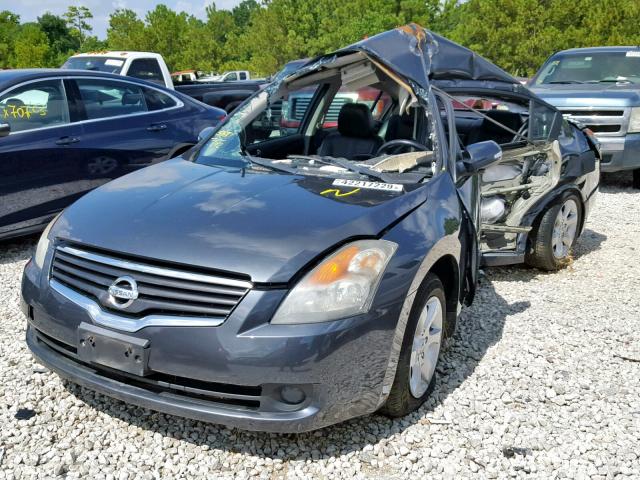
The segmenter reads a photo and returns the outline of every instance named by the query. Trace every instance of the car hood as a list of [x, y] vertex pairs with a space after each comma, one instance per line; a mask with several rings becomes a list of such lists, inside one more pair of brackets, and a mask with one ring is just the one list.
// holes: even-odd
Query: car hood
[[311, 177], [200, 165], [180, 159], [174, 159], [122, 177], [91, 192], [67, 209], [54, 226], [51, 235], [57, 238], [127, 255], [248, 275], [256, 283], [286, 283], [309, 262], [348, 239], [360, 237], [375, 237], [393, 222], [402, 217], [426, 200], [426, 189], [415, 186], [411, 192], [384, 192], [376, 190], [334, 187], [330, 178]]
[[549, 103], [557, 107], [619, 107], [640, 106], [640, 85], [595, 84], [570, 84], [566, 85], [540, 85], [532, 89], [537, 95]]

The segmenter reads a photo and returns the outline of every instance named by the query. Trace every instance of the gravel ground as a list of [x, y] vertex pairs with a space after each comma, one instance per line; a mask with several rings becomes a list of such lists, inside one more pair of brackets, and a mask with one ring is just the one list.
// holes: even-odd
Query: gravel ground
[[395, 421], [374, 414], [317, 432], [295, 436], [249, 433], [165, 415], [127, 405], [64, 382], [32, 361], [23, 340], [25, 323], [18, 306], [21, 270], [36, 244], [34, 238], [0, 246], [0, 478], [49, 478], [55, 476], [101, 478], [330, 478], [334, 477], [413, 478], [640, 478], [640, 282], [636, 264], [640, 247], [640, 193], [631, 191], [617, 178], [608, 178], [578, 246], [574, 263], [561, 273], [549, 274], [521, 267], [487, 270], [474, 305], [463, 312], [457, 333], [444, 359], [434, 396], [414, 415]]

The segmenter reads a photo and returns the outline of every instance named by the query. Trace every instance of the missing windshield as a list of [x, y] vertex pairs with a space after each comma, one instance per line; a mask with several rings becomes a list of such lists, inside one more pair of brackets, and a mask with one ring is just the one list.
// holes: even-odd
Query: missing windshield
[[195, 162], [228, 167], [230, 159], [246, 168], [261, 172], [273, 172], [391, 183], [416, 183], [432, 177], [437, 170], [436, 142], [427, 94], [417, 97], [410, 86], [388, 68], [361, 52], [333, 55], [272, 84], [256, 95], [231, 115], [200, 151]]

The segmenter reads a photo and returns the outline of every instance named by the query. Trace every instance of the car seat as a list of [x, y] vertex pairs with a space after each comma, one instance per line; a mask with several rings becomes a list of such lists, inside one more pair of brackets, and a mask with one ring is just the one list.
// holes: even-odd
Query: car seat
[[339, 158], [345, 158], [351, 160], [369, 158], [373, 157], [382, 143], [382, 139], [374, 132], [374, 124], [371, 112], [367, 105], [355, 103], [347, 103], [341, 108], [338, 119], [338, 131], [331, 133], [325, 137], [318, 151], [318, 155]]

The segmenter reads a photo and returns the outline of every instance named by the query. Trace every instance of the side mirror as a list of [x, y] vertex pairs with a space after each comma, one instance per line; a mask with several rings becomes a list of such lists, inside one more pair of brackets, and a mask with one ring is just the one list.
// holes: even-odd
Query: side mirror
[[203, 130], [202, 129], [198, 135], [198, 142], [202, 141], [209, 138], [212, 134], [215, 128], [211, 126], [207, 127], [206, 126]]
[[10, 124], [6, 123], [0, 123], [0, 137], [3, 137], [9, 135], [11, 128]]
[[462, 158], [456, 162], [456, 173], [458, 178], [464, 178], [476, 174], [502, 159], [502, 149], [495, 141], [489, 140], [468, 145], [462, 154]]

